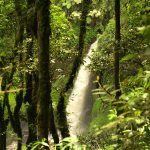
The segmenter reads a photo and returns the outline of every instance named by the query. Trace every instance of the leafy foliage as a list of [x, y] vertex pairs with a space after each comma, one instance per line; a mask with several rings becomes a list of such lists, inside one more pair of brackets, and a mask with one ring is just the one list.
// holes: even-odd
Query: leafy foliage
[[[144, 150], [148, 150], [150, 147], [150, 100], [150, 44], [150, 15], [149, 0], [127, 0], [121, 1], [121, 35], [120, 70], [121, 75], [120, 79], [121, 85], [122, 95], [118, 101], [115, 100], [115, 95], [116, 91], [113, 90], [113, 71], [114, 57], [113, 55], [115, 43], [115, 26], [114, 9], [113, 5], [114, 1], [110, 0], [93, 0], [87, 20], [87, 35], [85, 38], [85, 48], [84, 52], [86, 55], [86, 50], [90, 44], [95, 39], [97, 34], [98, 40], [98, 49], [93, 51], [92, 62], [89, 67], [93, 72], [97, 74], [97, 79], [96, 83], [98, 87], [97, 89], [93, 90], [93, 94], [97, 96], [93, 106], [92, 117], [88, 134], [80, 136], [79, 140], [71, 138], [63, 139], [56, 147], [62, 149], [70, 148], [73, 149], [97, 149], [101, 150], [105, 149], [110, 150], [116, 149], [121, 150], [129, 149]], [[51, 32], [50, 43], [50, 47], [51, 51], [50, 56], [50, 62], [52, 90], [51, 93], [54, 109], [56, 109], [59, 97], [60, 91], [64, 88], [71, 70], [72, 63], [76, 55], [76, 51], [78, 44], [79, 23], [81, 14], [82, 0], [52, 0], [50, 19]], [[6, 86], [11, 86], [8, 97], [11, 105], [10, 109], [12, 110], [16, 107], [15, 97], [20, 89], [20, 71], [24, 74], [33, 72], [38, 70], [38, 65], [37, 46], [36, 41], [33, 45], [34, 52], [33, 57], [26, 61], [27, 47], [28, 43], [32, 43], [31, 37], [26, 38], [27, 32], [25, 28], [24, 40], [22, 48], [14, 48], [16, 35], [17, 18], [15, 10], [14, 1], [10, 0], [0, 0], [0, 81], [0, 85], [3, 86], [2, 79], [4, 74], [9, 75], [13, 65], [11, 64], [16, 63], [16, 70], [11, 85]], [[35, 142], [31, 145], [32, 149], [36, 149], [38, 147], [49, 146], [44, 140]], [[35, 11], [35, 6], [26, 12], [26, 0], [21, 5], [25, 11], [22, 13], [25, 21], [29, 12]], [[5, 91], [2, 91], [2, 87], [0, 87], [0, 107], [3, 102], [5, 107], [5, 101], [3, 101]], [[21, 109], [20, 116], [26, 120], [27, 117], [25, 112], [26, 106], [25, 103]], [[8, 119], [8, 110], [4, 109], [4, 119]], [[21, 64], [19, 62], [19, 54], [23, 55], [23, 60]], [[68, 93], [64, 93], [66, 98], [68, 97]], [[13, 53], [17, 50], [18, 56]], [[23, 83], [23, 90], [26, 83]]]

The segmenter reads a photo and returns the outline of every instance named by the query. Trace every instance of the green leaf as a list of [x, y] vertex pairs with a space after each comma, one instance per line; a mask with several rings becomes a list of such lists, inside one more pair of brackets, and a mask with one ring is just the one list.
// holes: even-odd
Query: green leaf
[[41, 145], [48, 147], [49, 147], [48, 143], [44, 142], [41, 142]]
[[136, 57], [138, 55], [134, 54], [129, 54], [125, 56], [121, 59], [121, 62], [127, 61], [132, 59]]
[[66, 4], [67, 9], [70, 9], [71, 7], [71, 3], [67, 3], [67, 6]]
[[91, 17], [87, 17], [87, 23], [90, 24], [92, 20], [91, 21]]

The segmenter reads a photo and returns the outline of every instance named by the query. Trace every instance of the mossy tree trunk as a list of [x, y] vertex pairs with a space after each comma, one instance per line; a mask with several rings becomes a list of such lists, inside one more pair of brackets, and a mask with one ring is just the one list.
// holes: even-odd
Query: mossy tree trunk
[[49, 104], [51, 103], [50, 96], [50, 84], [49, 65], [49, 38], [50, 34], [49, 17], [49, 11], [50, 1], [48, 0], [38, 0], [37, 3], [37, 12], [38, 28], [37, 32], [38, 40], [38, 49], [39, 73], [39, 80], [38, 99], [38, 105], [37, 109], [38, 113], [38, 139], [40, 140], [44, 138], [48, 140], [48, 133], [49, 125], [48, 127], [49, 119]]
[[8, 121], [8, 119], [4, 119], [4, 111], [5, 107], [3, 107], [1, 101], [0, 103], [0, 149], [2, 150], [6, 150], [6, 131], [7, 129], [9, 119]]
[[0, 149], [2, 150], [6, 150], [6, 130], [5, 126], [4, 113], [3, 104], [0, 100]]
[[[6, 120], [5, 117], [5, 108], [6, 104], [4, 100], [2, 102], [2, 99], [0, 99], [0, 150], [6, 150], [6, 132], [9, 120], [8, 117]], [[5, 72], [3, 75], [1, 86], [1, 90], [4, 91], [5, 91], [7, 83], [6, 84], [7, 75]]]
[[67, 83], [66, 84], [65, 88], [61, 90], [59, 102], [57, 108], [57, 112], [58, 118], [59, 128], [61, 132], [62, 138], [64, 138], [70, 136], [69, 133], [69, 129], [67, 121], [66, 109], [65, 98], [65, 94], [69, 89], [73, 87], [73, 82], [75, 78], [77, 72], [82, 61], [82, 55], [84, 47], [84, 43], [86, 32], [86, 21], [89, 10], [89, 7], [92, 1], [90, 0], [83, 0], [82, 5], [82, 10], [80, 26], [79, 38], [78, 47], [77, 51], [78, 53], [74, 60], [72, 69]]
[[[28, 128], [29, 133], [28, 136], [27, 142], [26, 144], [32, 143], [37, 140], [37, 133], [36, 129], [37, 125], [37, 114], [36, 110], [37, 104], [37, 98], [38, 80], [38, 72], [34, 70], [31, 70], [27, 71], [25, 76], [26, 82], [26, 92], [24, 98], [24, 102], [26, 103], [27, 101], [29, 105], [27, 109]], [[27, 62], [32, 65], [33, 63], [33, 59], [34, 55], [33, 46], [35, 39], [36, 37], [37, 39], [37, 18], [35, 8], [35, 0], [27, 0], [27, 14], [26, 23], [27, 41], [28, 41], [27, 44], [26, 49], [27, 47], [26, 60]], [[31, 149], [30, 145], [29, 147], [28, 145], [28, 150]]]
[[15, 6], [15, 10], [17, 15], [17, 25], [18, 29], [17, 32], [18, 30], [16, 37], [16, 47], [19, 54], [19, 61], [20, 71], [19, 75], [20, 81], [20, 90], [18, 94], [17, 92], [16, 99], [16, 105], [14, 109], [14, 114], [13, 114], [14, 116], [15, 128], [18, 140], [17, 149], [17, 150], [21, 150], [22, 148], [22, 132], [20, 118], [20, 111], [23, 101], [23, 80], [24, 76], [21, 70], [21, 66], [23, 59], [23, 55], [22, 48], [23, 50], [22, 46], [23, 44], [24, 24], [24, 19], [23, 14], [22, 1], [15, 0], [14, 2]]
[[5, 124], [4, 115], [3, 105], [1, 101], [0, 102], [0, 149], [2, 150], [6, 150], [6, 128]]
[[54, 143], [57, 144], [59, 143], [59, 137], [57, 131], [56, 124], [55, 126], [54, 114], [52, 104], [52, 102], [50, 102], [50, 116], [49, 120], [50, 118], [49, 123], [49, 127], [50, 133], [51, 133], [54, 140]]

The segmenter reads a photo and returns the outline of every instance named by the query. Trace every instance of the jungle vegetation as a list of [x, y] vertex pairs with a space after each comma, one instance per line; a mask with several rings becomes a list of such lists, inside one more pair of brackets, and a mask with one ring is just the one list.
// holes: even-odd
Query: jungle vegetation
[[[17, 150], [28, 149], [26, 150], [43, 149], [64, 149], [115, 150], [150, 150], [150, 4], [149, 0], [51, 0], [0, 0], [0, 150], [6, 150], [8, 145], [13, 141], [8, 140], [16, 136], [17, 144]], [[88, 67], [95, 75], [95, 79], [92, 83], [96, 85], [92, 92], [97, 97], [94, 101], [92, 112], [92, 118], [89, 129], [87, 133], [78, 137], [78, 145], [70, 136], [66, 108], [70, 91], [72, 88], [81, 64], [83, 63], [83, 58], [87, 53], [90, 46], [95, 40], [99, 40], [97, 49], [93, 51], [91, 58], [91, 63]], [[23, 128], [22, 123], [26, 123], [28, 130], [28, 135], [27, 140], [23, 145]], [[48, 142], [48, 135], [51, 134], [54, 144]]]

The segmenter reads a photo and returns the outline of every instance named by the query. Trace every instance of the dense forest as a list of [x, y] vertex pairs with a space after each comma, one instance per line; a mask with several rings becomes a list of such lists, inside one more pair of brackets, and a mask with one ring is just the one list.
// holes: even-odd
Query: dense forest
[[[150, 150], [150, 0], [47, 0], [0, 0], [0, 150], [34, 150], [38, 149], [79, 150]], [[80, 126], [82, 132], [72, 132], [77, 127], [71, 128], [80, 121], [84, 125]], [[80, 114], [72, 122], [68, 119], [74, 109], [75, 115]], [[82, 94], [77, 97], [72, 91], [77, 90], [76, 94]], [[71, 105], [71, 101], [77, 101]], [[83, 85], [84, 90], [80, 90]], [[71, 95], [75, 95], [72, 100]], [[84, 82], [79, 79], [83, 78]]]

